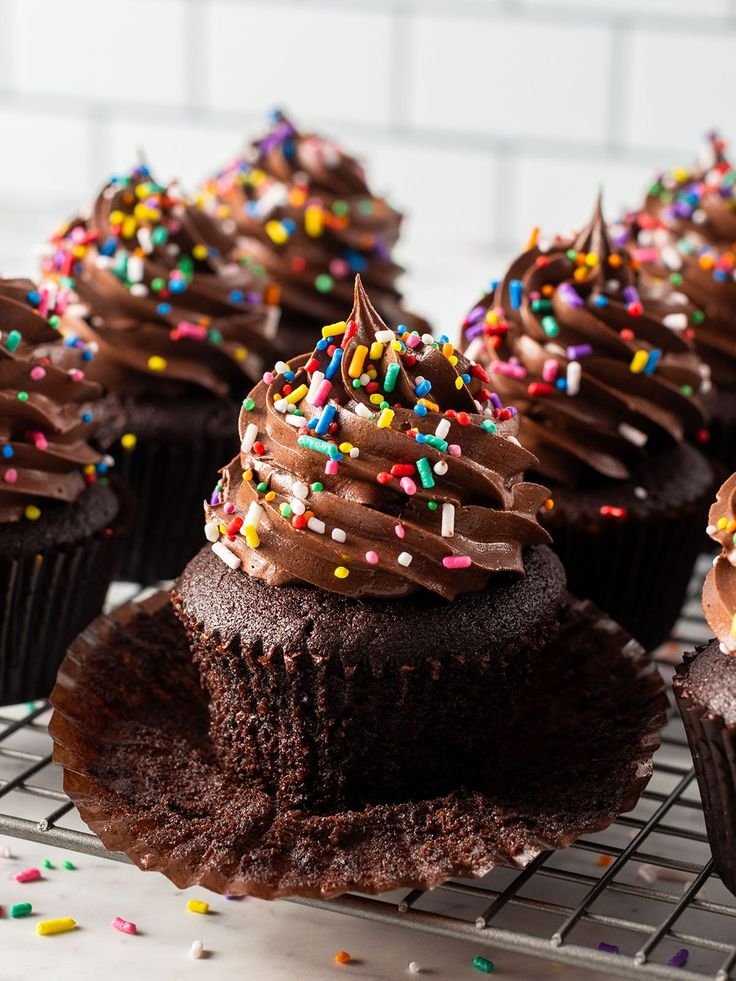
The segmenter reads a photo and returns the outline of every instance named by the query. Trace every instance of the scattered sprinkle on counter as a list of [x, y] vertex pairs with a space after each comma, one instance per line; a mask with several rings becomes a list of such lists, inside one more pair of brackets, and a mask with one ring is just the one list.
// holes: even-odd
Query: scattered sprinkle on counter
[[619, 954], [620, 950], [618, 945], [605, 943], [606, 942], [600, 942], [597, 946], [597, 950], [608, 953], [615, 954]]
[[421, 969], [419, 964], [415, 961], [411, 961], [409, 964], [409, 971], [414, 974], [420, 973]]
[[66, 860], [62, 862], [62, 867], [66, 870], [76, 870], [76, 868], [74, 864], [70, 861]]
[[27, 883], [40, 880], [42, 877], [41, 873], [38, 868], [33, 867], [21, 871], [15, 874], [13, 878], [19, 883]]
[[50, 859], [44, 859], [42, 864], [43, 868], [48, 870], [53, 869], [54, 869], [54, 866]]
[[341, 964], [347, 964], [351, 962], [352, 958], [348, 952], [344, 950], [339, 950], [335, 955], [334, 959], [336, 963]]
[[200, 914], [207, 914], [209, 911], [209, 904], [205, 901], [192, 899], [187, 902], [186, 907], [189, 912]]
[[23, 903], [16, 903], [11, 906], [10, 913], [11, 918], [22, 918], [32, 914], [32, 904], [25, 902]]
[[75, 929], [77, 925], [75, 920], [70, 917], [61, 918], [42, 921], [37, 924], [36, 931], [39, 936], [46, 936], [58, 934], [71, 931]]
[[135, 923], [126, 920], [118, 916], [116, 916], [111, 922], [111, 926], [120, 932], [132, 935], [137, 935], [137, 927]]
[[596, 865], [604, 868], [610, 866], [614, 860], [612, 855], [602, 854], [597, 857], [596, 861]]
[[686, 948], [681, 948], [666, 962], [670, 966], [681, 968], [687, 964], [689, 957], [689, 950]]
[[202, 940], [195, 940], [192, 944], [189, 952], [189, 956], [193, 959], [202, 959], [204, 952], [204, 946]]
[[472, 967], [482, 973], [490, 974], [494, 972], [495, 966], [493, 962], [483, 956], [477, 955], [472, 962]]

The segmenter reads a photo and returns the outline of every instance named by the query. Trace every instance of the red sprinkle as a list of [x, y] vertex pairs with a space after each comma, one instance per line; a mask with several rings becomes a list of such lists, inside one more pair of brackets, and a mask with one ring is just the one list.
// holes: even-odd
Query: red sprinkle
[[697, 432], [696, 437], [697, 441], [701, 443], [706, 443], [710, 441], [711, 437], [710, 432], [706, 429], [702, 429]]
[[490, 381], [489, 377], [487, 373], [483, 367], [479, 364], [474, 364], [471, 369], [471, 374], [479, 379], [483, 382], [486, 383]]
[[643, 312], [643, 308], [641, 303], [637, 301], [627, 304], [627, 310], [628, 314], [633, 317], [637, 317], [641, 316]]
[[294, 528], [300, 530], [306, 528], [307, 525], [307, 521], [304, 515], [294, 515], [291, 520], [291, 523]]
[[462, 411], [457, 413], [457, 422], [462, 426], [468, 426], [470, 423], [470, 417], [467, 412]]
[[528, 394], [533, 397], [553, 395], [554, 390], [552, 386], [543, 382], [533, 382], [528, 385]]
[[[415, 466], [412, 464], [396, 464], [391, 467], [391, 471], [389, 477], [392, 475], [396, 477], [404, 477], [411, 476], [415, 471]], [[382, 475], [379, 473], [379, 480]]]
[[620, 331], [620, 336], [623, 341], [628, 342], [633, 341], [635, 337], [634, 333], [630, 328], [625, 328]]
[[600, 507], [600, 514], [605, 517], [610, 517], [622, 519], [627, 517], [627, 510], [624, 508], [608, 505], [604, 505]]
[[379, 472], [376, 478], [379, 483], [383, 485], [388, 484], [393, 478], [392, 474], [387, 472]]
[[235, 517], [232, 521], [227, 528], [227, 534], [230, 540], [234, 540], [236, 536], [243, 524], [243, 518], [239, 517]]
[[311, 374], [319, 368], [319, 360], [313, 357], [312, 356], [305, 366], [305, 369], [307, 373]]
[[302, 272], [306, 269], [307, 263], [305, 258], [300, 256], [296, 256], [291, 259], [290, 265], [293, 271], [298, 273]]
[[403, 356], [403, 360], [406, 366], [411, 367], [416, 364], [416, 356], [412, 354], [407, 354]]
[[548, 257], [544, 255], [541, 255], [536, 258], [535, 263], [536, 266], [542, 268], [547, 266], [550, 261]]
[[259, 441], [255, 441], [253, 445], [252, 450], [258, 456], [262, 456], [265, 452], [265, 447], [263, 443]]

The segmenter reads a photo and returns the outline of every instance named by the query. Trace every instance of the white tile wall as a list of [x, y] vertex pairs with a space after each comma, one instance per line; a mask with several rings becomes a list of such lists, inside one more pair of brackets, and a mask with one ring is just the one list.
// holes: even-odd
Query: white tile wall
[[[701, 133], [716, 125], [736, 141], [736, 0], [534, 0], [0, 0], [0, 269], [33, 269], [31, 246], [114, 171], [130, 165], [140, 146], [161, 178], [177, 175], [190, 185], [234, 153], [248, 137], [261, 131], [268, 109], [281, 103], [305, 126], [329, 131], [367, 161], [377, 186], [410, 213], [401, 257], [424, 268], [424, 281], [452, 273], [464, 288], [494, 270], [468, 257], [505, 252], [524, 240], [533, 224], [562, 229], [584, 221], [597, 185], [604, 183], [609, 213], [637, 199], [655, 169], [694, 158]], [[467, 305], [465, 295], [453, 298], [458, 313]]]

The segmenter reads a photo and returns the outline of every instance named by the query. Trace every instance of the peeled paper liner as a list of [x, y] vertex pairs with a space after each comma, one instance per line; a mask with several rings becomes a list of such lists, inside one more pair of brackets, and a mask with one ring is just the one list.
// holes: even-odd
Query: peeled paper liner
[[561, 631], [546, 650], [503, 746], [488, 745], [488, 766], [479, 760], [477, 787], [454, 789], [441, 798], [381, 804], [324, 815], [285, 809], [256, 785], [233, 781], [219, 766], [209, 739], [206, 695], [199, 685], [183, 630], [170, 607], [169, 594], [161, 591], [141, 604], [131, 603], [95, 621], [71, 646], [52, 696], [54, 760], [64, 767], [64, 787], [85, 821], [109, 850], [123, 852], [142, 869], [160, 871], [182, 889], [195, 883], [219, 893], [274, 898], [285, 896], [331, 897], [344, 892], [378, 893], [400, 887], [429, 889], [452, 877], [480, 877], [497, 865], [523, 868], [542, 851], [568, 846], [581, 835], [605, 829], [620, 813], [633, 808], [650, 777], [667, 705], [663, 682], [639, 646], [591, 605], [570, 599], [563, 613]]

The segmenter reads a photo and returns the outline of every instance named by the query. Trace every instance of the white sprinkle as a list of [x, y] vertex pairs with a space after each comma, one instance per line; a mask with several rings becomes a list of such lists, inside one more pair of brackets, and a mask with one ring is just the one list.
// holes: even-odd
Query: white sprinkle
[[356, 414], [363, 418], [368, 419], [373, 419], [373, 414], [367, 406], [362, 403], [356, 403], [355, 410]]
[[251, 527], [255, 529], [259, 527], [260, 522], [264, 515], [264, 509], [257, 501], [252, 501], [250, 504], [245, 518], [243, 527]]
[[401, 552], [397, 559], [398, 563], [404, 567], [407, 567], [411, 564], [413, 557], [410, 553], [406, 552]]
[[522, 448], [523, 448], [521, 443], [518, 438], [510, 434], [504, 434], [503, 437], [507, 441], [512, 443]]
[[641, 447], [645, 446], [648, 441], [649, 435], [624, 422], [621, 422], [618, 427], [618, 432], [622, 437], [636, 446]]
[[130, 295], [137, 297], [145, 297], [149, 295], [149, 289], [142, 283], [133, 283], [130, 288]]
[[286, 183], [276, 182], [261, 195], [257, 202], [258, 215], [262, 218], [266, 218], [277, 208], [287, 203], [288, 195], [288, 191]]
[[297, 498], [303, 500], [307, 498], [309, 494], [309, 488], [304, 482], [296, 481], [292, 487], [292, 494]]
[[153, 250], [152, 234], [150, 228], [144, 226], [140, 226], [137, 232], [137, 238], [140, 245], [146, 254], [150, 254]]
[[293, 498], [289, 501], [291, 508], [292, 512], [297, 515], [302, 515], [306, 510], [306, 506], [303, 501], [297, 498]]
[[371, 376], [366, 373], [362, 373], [364, 374], [361, 374], [359, 379], [362, 385], [365, 386], [371, 381], [370, 377]]
[[13, 858], [12, 853], [10, 848], [6, 846], [2, 846], [0, 849], [0, 857], [7, 858]]
[[360, 451], [358, 447], [352, 447], [349, 453], [350, 458], [355, 459], [356, 459], [360, 456]]
[[290, 405], [290, 403], [284, 398], [276, 400], [273, 404], [277, 412], [286, 413]]
[[244, 453], [249, 453], [255, 443], [258, 432], [258, 426], [254, 423], [249, 423], [245, 431], [241, 444], [241, 451]]
[[313, 400], [316, 395], [316, 392], [324, 378], [324, 373], [318, 370], [313, 373], [308, 393], [307, 392], [306, 400], [307, 404], [313, 404]]
[[307, 526], [309, 529], [319, 534], [324, 534], [326, 529], [325, 524], [322, 520], [313, 517], [308, 520]]
[[218, 520], [214, 519], [205, 524], [204, 529], [204, 533], [207, 540], [212, 543], [217, 542], [220, 537], [219, 524]]
[[430, 333], [426, 333], [420, 336], [423, 343], [428, 346], [432, 346], [435, 342], [433, 337]]
[[332, 539], [343, 544], [346, 540], [346, 535], [345, 531], [339, 528], [334, 528], [331, 533]]
[[241, 559], [226, 547], [223, 543], [218, 541], [211, 546], [213, 552], [228, 566], [233, 570], [239, 569], [241, 565]]
[[386, 343], [390, 342], [395, 339], [395, 334], [393, 330], [385, 330], [376, 332], [375, 337], [376, 340], [382, 343]]
[[636, 498], [640, 500], [644, 500], [648, 498], [648, 491], [644, 487], [636, 486], [633, 491]]
[[736, 549], [732, 549], [727, 556], [729, 562], [732, 566], [736, 566]]
[[417, 962], [413, 961], [409, 963], [409, 971], [414, 974], [419, 974], [421, 969], [420, 966]]
[[570, 361], [567, 367], [566, 376], [566, 392], [568, 396], [575, 396], [579, 393], [582, 368], [578, 361]]
[[683, 262], [681, 255], [674, 246], [668, 246], [661, 249], [660, 255], [662, 260], [668, 269], [675, 271], [681, 269]]
[[681, 330], [686, 328], [688, 324], [687, 315], [684, 313], [672, 313], [674, 314], [669, 314], [663, 318], [663, 324], [669, 328], [675, 330]]
[[441, 523], [441, 536], [449, 538], [454, 536], [455, 514], [455, 506], [451, 503], [446, 502], [442, 504]]
[[305, 424], [305, 417], [302, 415], [290, 414], [285, 415], [285, 421], [296, 428], [302, 428]]
[[195, 940], [192, 944], [190, 950], [190, 957], [193, 959], [201, 959], [203, 955], [204, 951], [204, 946], [202, 940]]
[[287, 363], [282, 360], [275, 362], [274, 369], [277, 374], [282, 374], [289, 370]]
[[140, 256], [131, 255], [128, 259], [126, 267], [126, 276], [130, 283], [138, 283], [142, 282], [144, 274], [144, 269], [143, 260]]
[[706, 528], [706, 535], [711, 536], [718, 530], [716, 525], [712, 524], [708, 524]]
[[434, 465], [433, 470], [437, 475], [442, 476], [446, 474], [448, 470], [448, 466], [447, 461], [441, 460]]
[[451, 426], [450, 419], [444, 418], [439, 421], [435, 431], [435, 436], [439, 438], [444, 440], [448, 434], [450, 430]]

